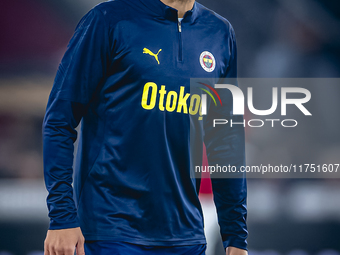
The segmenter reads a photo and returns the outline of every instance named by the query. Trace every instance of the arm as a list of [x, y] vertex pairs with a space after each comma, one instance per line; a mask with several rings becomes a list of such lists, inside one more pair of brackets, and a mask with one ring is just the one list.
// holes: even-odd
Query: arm
[[43, 134], [44, 174], [46, 187], [48, 191], [47, 204], [49, 212], [50, 224], [45, 243], [45, 254], [73, 254], [76, 245], [79, 253], [82, 254], [84, 238], [81, 233], [77, 217], [77, 211], [73, 196], [72, 178], [73, 172], [73, 144], [77, 138], [76, 128], [81, 120], [95, 91], [105, 79], [109, 51], [108, 42], [108, 32], [103, 15], [100, 11], [93, 9], [80, 21], [66, 51], [58, 70], [49, 99], [43, 124]]
[[[247, 189], [245, 175], [242, 173], [232, 173], [233, 176], [228, 176], [226, 172], [222, 178], [211, 178], [214, 197], [224, 248], [229, 247], [226, 252], [230, 255], [240, 255], [246, 253], [247, 245], [246, 239], [248, 235], [246, 223], [247, 209], [246, 205]], [[212, 123], [213, 119], [232, 119], [236, 122], [243, 122], [243, 116], [234, 116], [231, 114], [232, 110], [232, 97], [230, 92], [226, 89], [217, 90], [223, 102], [223, 107], [210, 106], [205, 125], [205, 136], [204, 140], [206, 146], [209, 165], [234, 166], [238, 169], [245, 164], [245, 138], [243, 125], [235, 125], [231, 128], [230, 125], [218, 125], [214, 128]], [[237, 63], [236, 42], [233, 29], [230, 26], [229, 43], [229, 49], [231, 55], [225, 75], [225, 78], [237, 78]]]

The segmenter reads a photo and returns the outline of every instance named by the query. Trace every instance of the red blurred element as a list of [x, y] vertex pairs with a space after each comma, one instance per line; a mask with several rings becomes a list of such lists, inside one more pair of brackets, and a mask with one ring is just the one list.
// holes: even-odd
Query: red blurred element
[[[202, 172], [202, 176], [200, 190], [200, 194], [212, 194], [212, 187], [211, 183], [210, 174], [207, 172], [203, 173]], [[202, 166], [208, 166], [208, 160], [207, 158], [205, 145], [203, 145], [203, 155]]]
[[2, 63], [11, 62], [16, 60], [19, 61], [22, 59], [44, 59], [49, 58], [66, 45], [71, 36], [72, 30], [54, 10], [39, 1], [29, 0], [13, 0], [9, 1], [2, 1], [0, 5], [0, 25], [1, 29], [0, 50], [0, 59]]

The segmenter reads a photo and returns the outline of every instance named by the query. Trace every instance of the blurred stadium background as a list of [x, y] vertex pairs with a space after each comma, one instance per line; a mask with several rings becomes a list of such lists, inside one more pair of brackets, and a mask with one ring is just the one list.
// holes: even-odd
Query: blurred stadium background
[[[0, 215], [0, 255], [34, 255], [42, 254], [44, 239], [48, 224], [47, 211], [45, 203], [46, 194], [43, 179], [41, 126], [47, 100], [56, 70], [70, 38], [78, 21], [91, 7], [100, 2], [95, 0], [13, 0], [1, 2], [0, 15]], [[340, 2], [336, 0], [203, 0], [199, 2], [214, 10], [231, 21], [238, 35], [239, 77], [340, 77]], [[340, 255], [340, 180], [334, 179], [248, 179], [249, 249], [251, 255]], [[340, 163], [339, 106], [340, 87], [331, 87], [322, 94], [322, 99], [335, 98], [333, 111], [325, 115], [325, 119], [334, 118], [331, 124], [315, 127], [293, 135], [286, 139], [278, 134], [247, 130], [247, 164], [273, 162], [301, 160], [305, 163], [312, 158], [318, 157], [323, 163]], [[219, 237], [215, 211], [211, 198], [209, 179], [204, 179], [201, 196], [205, 217], [208, 242], [208, 255], [218, 255], [223, 253]], [[323, 104], [315, 100], [313, 107], [322, 111]], [[255, 100], [261, 100], [260, 94]]]

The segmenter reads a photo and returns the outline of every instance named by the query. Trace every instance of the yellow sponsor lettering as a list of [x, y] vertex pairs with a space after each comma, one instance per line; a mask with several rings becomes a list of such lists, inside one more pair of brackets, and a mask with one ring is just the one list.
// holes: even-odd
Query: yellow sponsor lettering
[[[144, 109], [150, 110], [154, 108], [156, 103], [157, 90], [157, 86], [156, 84], [152, 82], [149, 82], [145, 84], [143, 91], [142, 99], [141, 104]], [[148, 104], [148, 100], [150, 88], [151, 88], [151, 96], [150, 101]]]
[[177, 93], [174, 91], [170, 91], [167, 96], [166, 106], [166, 110], [170, 112], [173, 112], [175, 110], [177, 103]]
[[189, 108], [189, 112], [192, 116], [193, 115], [197, 114], [198, 110], [199, 110], [200, 102], [201, 99], [199, 95], [195, 94], [191, 96], [190, 106]]
[[159, 109], [162, 111], [164, 111], [164, 97], [166, 93], [165, 86], [163, 85], [162, 84], [161, 89], [159, 92], [160, 96], [159, 103]]
[[141, 104], [144, 109], [149, 110], [153, 109], [156, 105], [157, 101], [157, 96], [159, 93], [158, 106], [160, 111], [165, 111], [172, 112], [176, 110], [176, 112], [181, 113], [194, 115], [197, 114], [200, 109], [200, 105], [201, 101], [200, 95], [197, 94], [191, 95], [189, 108], [187, 102], [191, 94], [185, 92], [185, 86], [180, 86], [179, 96], [176, 91], [167, 91], [165, 85], [161, 85], [160, 91], [157, 86], [154, 82], [149, 82], [144, 85]]
[[187, 114], [188, 113], [187, 104], [187, 99], [188, 99], [190, 95], [189, 93], [185, 94], [185, 97], [184, 94], [184, 88], [185, 90], [184, 86], [181, 86], [180, 89], [180, 93], [179, 97], [178, 104], [177, 112], [182, 112], [182, 107], [183, 109], [183, 113]]

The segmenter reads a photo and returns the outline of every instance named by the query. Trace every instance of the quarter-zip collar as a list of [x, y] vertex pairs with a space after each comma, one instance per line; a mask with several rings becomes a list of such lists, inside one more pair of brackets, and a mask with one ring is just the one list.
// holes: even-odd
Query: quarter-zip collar
[[[178, 14], [177, 10], [171, 7], [166, 5], [162, 2], [159, 0], [138, 0], [140, 1], [153, 12], [158, 15], [166, 19], [177, 22], [178, 20]], [[194, 22], [198, 15], [198, 5], [195, 1], [193, 8], [185, 13], [185, 14], [182, 21], [192, 23]]]

